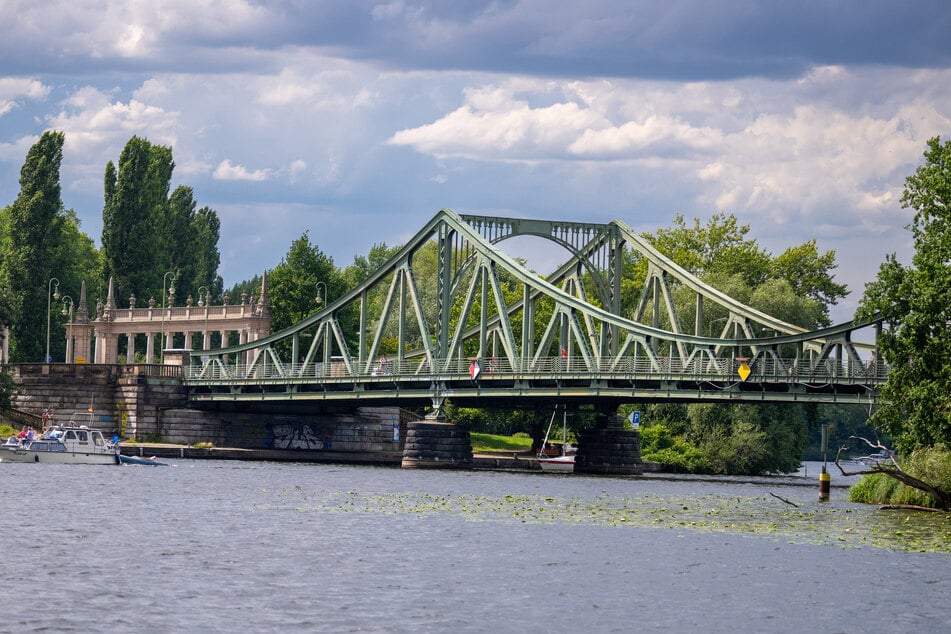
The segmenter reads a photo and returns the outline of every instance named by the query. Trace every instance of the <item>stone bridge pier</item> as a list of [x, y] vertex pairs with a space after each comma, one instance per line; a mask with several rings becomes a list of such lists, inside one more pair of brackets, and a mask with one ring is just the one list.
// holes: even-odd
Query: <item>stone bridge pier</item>
[[642, 473], [642, 464], [640, 456], [640, 440], [638, 431], [625, 429], [623, 419], [615, 415], [603, 414], [599, 416], [595, 427], [584, 431], [580, 436], [575, 468], [575, 472], [594, 474], [633, 475]]

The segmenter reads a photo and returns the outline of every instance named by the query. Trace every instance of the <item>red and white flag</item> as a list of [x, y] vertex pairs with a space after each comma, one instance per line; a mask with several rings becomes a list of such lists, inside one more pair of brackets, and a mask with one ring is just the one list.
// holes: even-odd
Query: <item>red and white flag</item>
[[473, 380], [477, 379], [477, 378], [481, 372], [481, 369], [478, 360], [473, 360], [469, 367], [469, 371], [470, 375]]

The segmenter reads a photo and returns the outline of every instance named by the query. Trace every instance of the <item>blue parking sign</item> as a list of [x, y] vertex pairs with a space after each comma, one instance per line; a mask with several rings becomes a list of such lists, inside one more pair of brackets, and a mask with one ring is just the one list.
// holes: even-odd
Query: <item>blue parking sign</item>
[[634, 411], [629, 415], [628, 419], [634, 429], [638, 429], [640, 421], [641, 415], [640, 411]]

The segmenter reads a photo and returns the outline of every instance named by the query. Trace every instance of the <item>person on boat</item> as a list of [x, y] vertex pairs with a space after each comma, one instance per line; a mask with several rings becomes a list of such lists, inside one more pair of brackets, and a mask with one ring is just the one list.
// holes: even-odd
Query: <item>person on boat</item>
[[29, 427], [27, 430], [26, 435], [26, 440], [32, 442], [35, 438], [36, 435], [33, 427]]

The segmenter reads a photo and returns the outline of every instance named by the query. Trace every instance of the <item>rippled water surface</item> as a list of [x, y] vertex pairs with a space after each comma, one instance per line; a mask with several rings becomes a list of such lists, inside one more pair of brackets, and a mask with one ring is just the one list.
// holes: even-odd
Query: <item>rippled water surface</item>
[[815, 482], [790, 487], [789, 480], [761, 483], [590, 477], [498, 472], [436, 472], [348, 466], [178, 460], [170, 468], [1, 464], [0, 471], [8, 493], [0, 502], [0, 530], [6, 541], [1, 580], [11, 602], [0, 631], [143, 631], [596, 632], [649, 630], [680, 632], [951, 632], [951, 523], [945, 515], [890, 512], [845, 502], [846, 489], [834, 488], [832, 502], [818, 505]]

